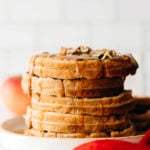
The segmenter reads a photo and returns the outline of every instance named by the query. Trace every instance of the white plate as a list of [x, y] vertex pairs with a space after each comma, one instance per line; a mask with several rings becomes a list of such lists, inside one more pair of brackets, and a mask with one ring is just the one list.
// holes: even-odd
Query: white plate
[[[102, 140], [107, 138], [75, 138], [77, 139], [69, 138], [46, 138], [38, 137], [28, 136], [18, 133], [15, 132], [17, 131], [24, 130], [25, 128], [24, 119], [21, 117], [17, 117], [5, 121], [1, 124], [0, 129], [0, 142], [4, 148], [14, 150], [51, 150], [49, 149], [58, 150], [71, 150], [75, 147], [83, 143], [99, 139]], [[142, 135], [137, 135], [139, 136], [132, 136], [126, 137], [114, 138], [112, 139], [117, 139], [124, 140], [136, 143], [137, 142], [142, 138]], [[108, 138], [106, 139], [110, 139], [112, 138]]]

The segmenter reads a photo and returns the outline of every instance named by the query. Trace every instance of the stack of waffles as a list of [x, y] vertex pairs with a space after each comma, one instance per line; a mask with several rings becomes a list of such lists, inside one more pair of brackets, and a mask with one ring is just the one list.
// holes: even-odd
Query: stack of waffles
[[132, 122], [135, 124], [136, 130], [142, 132], [140, 131], [145, 131], [149, 129], [150, 127], [150, 97], [142, 97], [136, 96], [135, 98], [134, 96], [135, 102], [135, 108], [129, 112], [129, 116]]
[[25, 92], [31, 96], [31, 106], [27, 108], [27, 111], [25, 115], [25, 120], [27, 127], [25, 133], [28, 135], [48, 137], [80, 138], [91, 137], [111, 137], [132, 135], [135, 133], [134, 126], [128, 117], [128, 112], [134, 108], [134, 100], [132, 96], [132, 91], [124, 89], [124, 83], [126, 76], [130, 74], [132, 75], [136, 72], [138, 65], [135, 59], [130, 55], [122, 55], [113, 50], [104, 49], [100, 50], [92, 50], [91, 48], [81, 46], [77, 48], [61, 48], [60, 53], [54, 55], [46, 52], [32, 57], [29, 62], [29, 66], [27, 72], [22, 75], [22, 86]]

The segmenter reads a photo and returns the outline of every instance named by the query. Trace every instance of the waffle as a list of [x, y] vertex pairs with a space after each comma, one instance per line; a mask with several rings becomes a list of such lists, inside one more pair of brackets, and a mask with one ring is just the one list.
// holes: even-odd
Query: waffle
[[96, 51], [92, 50], [89, 52], [88, 50], [86, 54], [81, 52], [80, 56], [78, 53], [73, 53], [73, 52], [68, 55], [67, 54], [62, 56], [63, 55], [58, 54], [54, 55], [50, 55], [49, 53], [44, 53], [40, 55], [35, 55], [30, 59], [29, 66], [28, 70], [29, 74], [38, 76], [46, 78], [48, 77], [60, 79], [80, 79], [78, 78], [92, 79], [105, 78], [110, 77], [108, 78], [117, 77], [123, 77], [123, 78], [130, 74], [135, 74], [136, 70], [138, 67], [138, 65], [135, 59], [130, 55], [120, 55], [113, 51], [105, 49], [106, 50], [98, 50]]
[[39, 93], [44, 95], [48, 95], [60, 97], [66, 96], [67, 97], [98, 97], [113, 96], [118, 94], [122, 92], [123, 91], [123, 87], [124, 79], [120, 78], [110, 78], [98, 79], [90, 80], [84, 79], [76, 80], [78, 79], [70, 80], [64, 80], [49, 78], [44, 78], [28, 75], [30, 74], [26, 73], [23, 76], [22, 85], [24, 86], [22, 86], [24, 90], [29, 95], [33, 93]]
[[144, 113], [149, 110], [150, 110], [150, 97], [142, 97], [134, 96], [135, 102], [136, 106], [135, 104], [135, 109], [132, 111], [138, 114]]
[[135, 125], [137, 130], [140, 131], [144, 131], [150, 128], [150, 111], [146, 111], [145, 113], [139, 114], [134, 113], [130, 113], [130, 117], [129, 117], [132, 121], [132, 123], [133, 121]]
[[91, 132], [87, 134], [88, 133], [58, 133], [46, 131], [42, 131], [34, 129], [35, 128], [27, 129], [25, 130], [27, 131], [25, 131], [27, 135], [38, 136], [44, 137], [59, 138], [94, 138], [105, 137], [103, 138], [108, 137], [117, 137], [130, 136], [135, 134], [135, 129], [133, 124], [130, 125], [130, 126], [120, 131], [116, 130], [116, 131], [114, 130], [106, 132]]
[[42, 130], [51, 131], [49, 132], [68, 133], [80, 132], [83, 133], [96, 132], [103, 131], [118, 130], [116, 129], [121, 130], [125, 128], [129, 125], [129, 122], [126, 116], [127, 115], [114, 116], [116, 115], [106, 116], [97, 116], [83, 115], [61, 114], [49, 112], [45, 112], [34, 110], [30, 108], [28, 108], [27, 111], [26, 119], [26, 123], [28, 128], [33, 127], [33, 128], [41, 131]]
[[32, 108], [37, 110], [53, 112], [64, 113], [76, 114], [95, 115], [100, 116], [105, 115], [120, 114], [124, 114], [133, 109], [135, 104], [134, 100], [131, 95], [131, 91], [124, 91], [124, 92], [116, 96], [111, 97], [97, 98], [77, 98], [61, 97], [57, 97], [45, 95], [39, 95], [34, 93], [32, 96], [32, 102], [31, 100], [32, 106]]
[[124, 89], [124, 83], [126, 76], [135, 74], [138, 67], [138, 64], [132, 55], [122, 55], [112, 50], [105, 49], [99, 50], [92, 50], [91, 48], [82, 46], [75, 48], [61, 48], [60, 53], [56, 54], [44, 53], [35, 55], [30, 59], [28, 69], [22, 76], [22, 85], [24, 92], [31, 96], [31, 106], [27, 108], [25, 116], [25, 122], [27, 127], [26, 132], [27, 135], [64, 138], [83, 138], [87, 137], [91, 138], [96, 137], [111, 137], [132, 135], [135, 133], [135, 129], [129, 118], [128, 113], [135, 107], [135, 101], [132, 96], [132, 91]]
[[149, 129], [150, 125], [150, 98], [148, 97], [134, 97], [135, 101], [135, 107], [129, 114], [129, 118], [133, 121], [135, 125], [137, 130], [139, 131], [143, 131]]

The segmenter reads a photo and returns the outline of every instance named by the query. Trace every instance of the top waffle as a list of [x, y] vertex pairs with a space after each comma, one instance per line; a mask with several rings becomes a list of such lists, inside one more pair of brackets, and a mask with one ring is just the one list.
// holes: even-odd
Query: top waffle
[[60, 79], [78, 79], [83, 78], [87, 79], [108, 78], [119, 77], [123, 78], [130, 74], [135, 74], [136, 70], [138, 67], [138, 65], [136, 61], [132, 56], [133, 55], [122, 55], [117, 53], [113, 50], [101, 49], [103, 50], [92, 50], [92, 49], [88, 47], [83, 47], [81, 46], [75, 49], [71, 48], [61, 48], [60, 53], [55, 55], [52, 55], [48, 53], [43, 53], [39, 55], [35, 55], [30, 59], [29, 66], [28, 70], [29, 74], [38, 76], [43, 77], [48, 77]]

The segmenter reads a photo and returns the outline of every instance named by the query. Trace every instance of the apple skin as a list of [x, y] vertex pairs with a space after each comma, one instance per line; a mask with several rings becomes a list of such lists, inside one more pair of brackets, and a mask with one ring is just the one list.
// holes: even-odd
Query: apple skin
[[20, 116], [26, 113], [26, 109], [28, 105], [29, 106], [31, 102], [30, 97], [24, 93], [21, 85], [21, 75], [17, 76], [11, 76], [6, 78], [3, 82], [1, 88], [1, 93], [2, 99], [4, 102], [4, 103], [9, 111], [13, 113], [14, 115], [19, 116]]

